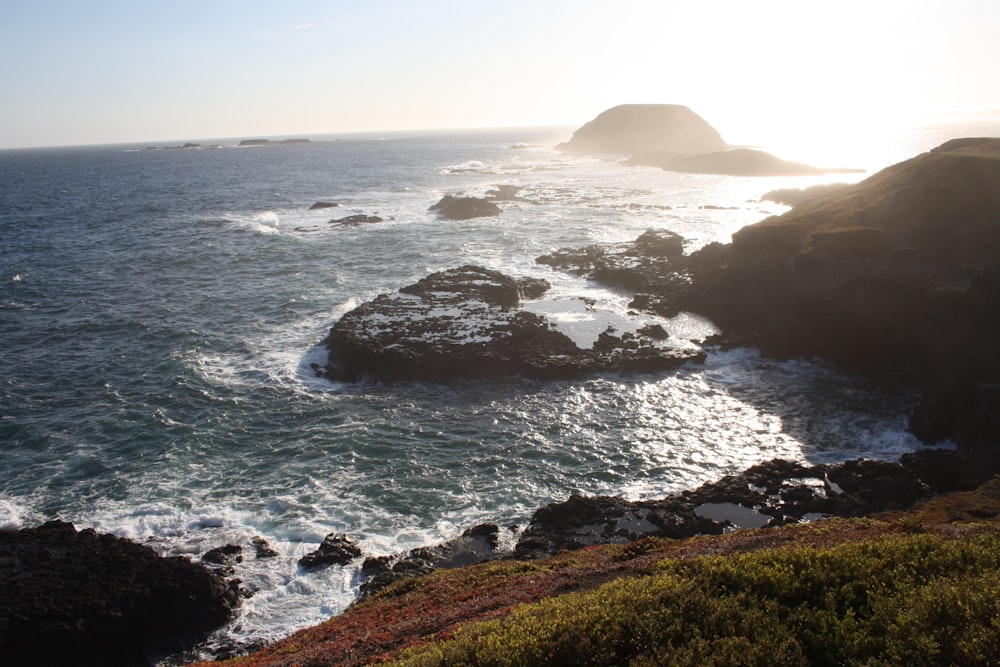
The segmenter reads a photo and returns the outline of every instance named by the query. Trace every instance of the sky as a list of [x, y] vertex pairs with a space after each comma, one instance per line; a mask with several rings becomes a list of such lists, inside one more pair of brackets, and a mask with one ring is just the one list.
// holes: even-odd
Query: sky
[[0, 148], [276, 136], [314, 136], [328, 133], [482, 127], [579, 126], [607, 108], [625, 103], [687, 104], [732, 142], [776, 132], [812, 132], [922, 113], [1000, 111], [1000, 1], [996, 0], [683, 0], [350, 0], [257, 2], [252, 0], [174, 0], [157, 2], [94, 0], [1, 0], [0, 5]]

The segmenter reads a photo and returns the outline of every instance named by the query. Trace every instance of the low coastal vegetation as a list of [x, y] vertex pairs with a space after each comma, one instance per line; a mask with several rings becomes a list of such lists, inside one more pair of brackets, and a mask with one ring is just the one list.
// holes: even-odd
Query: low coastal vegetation
[[650, 539], [565, 553], [543, 560], [491, 562], [399, 582], [341, 615], [230, 664], [255, 665], [584, 665], [989, 665], [1000, 658], [1000, 476], [974, 491], [937, 496], [908, 512], [858, 519], [843, 519], [680, 540]]

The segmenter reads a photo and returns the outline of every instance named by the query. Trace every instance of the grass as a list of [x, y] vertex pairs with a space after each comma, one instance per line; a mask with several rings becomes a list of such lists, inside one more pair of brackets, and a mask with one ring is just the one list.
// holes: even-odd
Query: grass
[[392, 664], [412, 666], [521, 665], [979, 665], [1000, 658], [1000, 538], [995, 534], [960, 540], [928, 535], [902, 535], [874, 542], [853, 543], [822, 549], [787, 547], [733, 557], [705, 556], [686, 561], [663, 560], [656, 575], [618, 579], [591, 591], [568, 594], [518, 608], [506, 618], [473, 624], [460, 629], [451, 639], [411, 649]]
[[343, 614], [233, 663], [251, 667], [390, 664], [403, 666], [472, 665], [924, 665], [999, 665], [1000, 653], [1000, 477], [976, 491], [937, 497], [914, 511], [864, 519], [831, 519], [812, 524], [731, 533], [679, 541], [655, 539], [565, 553], [536, 562], [504, 561], [445, 571], [397, 584]]

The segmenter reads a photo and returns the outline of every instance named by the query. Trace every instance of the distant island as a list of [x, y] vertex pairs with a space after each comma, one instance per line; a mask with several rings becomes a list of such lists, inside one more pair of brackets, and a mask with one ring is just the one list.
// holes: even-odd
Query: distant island
[[614, 107], [600, 114], [577, 130], [569, 141], [555, 147], [566, 152], [605, 153], [631, 155], [625, 164], [653, 166], [676, 172], [743, 176], [794, 176], [833, 173], [858, 173], [864, 170], [845, 168], [825, 168], [783, 160], [766, 152], [727, 144], [716, 129], [686, 106], [667, 104], [627, 104]]
[[614, 107], [600, 114], [577, 130], [569, 141], [558, 145], [557, 150], [573, 152], [629, 154], [662, 151], [686, 154], [708, 153], [726, 150], [729, 146], [716, 129], [686, 106], [669, 104], [627, 104]]
[[240, 141], [238, 146], [242, 147], [263, 146], [279, 145], [298, 144], [308, 144], [313, 142], [307, 138], [290, 138], [288, 139], [277, 140], [265, 139], [248, 139]]

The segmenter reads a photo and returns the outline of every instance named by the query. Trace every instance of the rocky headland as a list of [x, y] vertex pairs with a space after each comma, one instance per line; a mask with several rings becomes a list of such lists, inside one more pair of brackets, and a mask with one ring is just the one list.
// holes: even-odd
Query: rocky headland
[[726, 345], [749, 345], [777, 357], [818, 357], [851, 370], [906, 378], [924, 385], [924, 399], [911, 418], [911, 430], [928, 443], [952, 439], [981, 464], [997, 470], [1000, 421], [1000, 319], [1000, 173], [1000, 139], [960, 139], [886, 169], [853, 186], [845, 186], [806, 201], [785, 214], [746, 227], [733, 235], [732, 244], [712, 244], [690, 255], [644, 254], [636, 247], [565, 249], [537, 261], [638, 291], [631, 306], [667, 315], [684, 310], [704, 314], [721, 327]]

